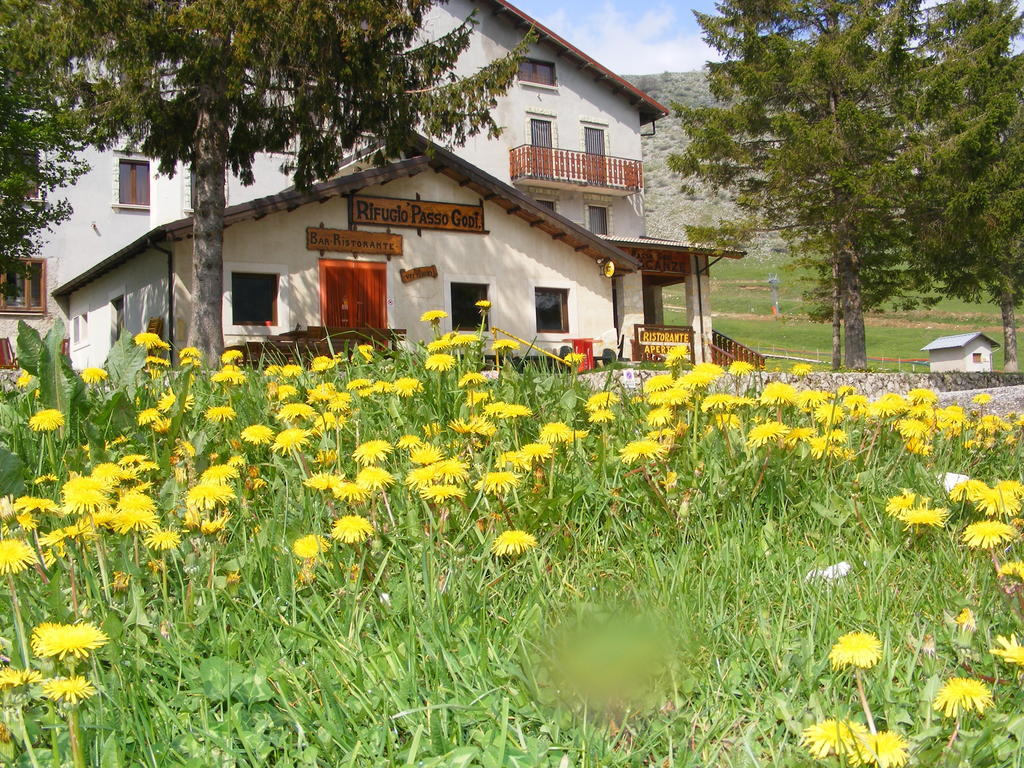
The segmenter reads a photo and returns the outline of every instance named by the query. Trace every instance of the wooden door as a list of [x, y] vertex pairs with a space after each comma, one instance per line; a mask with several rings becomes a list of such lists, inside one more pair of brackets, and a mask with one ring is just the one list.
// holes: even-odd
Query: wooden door
[[324, 326], [352, 328], [387, 328], [386, 287], [386, 263], [321, 259], [320, 264], [321, 321]]
[[604, 184], [607, 177], [606, 164], [605, 130], [584, 126], [584, 143], [588, 166], [588, 182], [599, 184]]

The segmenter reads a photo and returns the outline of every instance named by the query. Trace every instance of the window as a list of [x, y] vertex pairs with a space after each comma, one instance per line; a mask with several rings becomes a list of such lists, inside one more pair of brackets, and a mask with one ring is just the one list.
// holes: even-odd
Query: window
[[124, 328], [124, 317], [125, 299], [123, 295], [111, 300], [111, 343], [115, 342], [119, 339]]
[[77, 345], [86, 341], [88, 334], [88, 313], [83, 313], [72, 319], [72, 342]]
[[553, 139], [552, 122], [547, 120], [531, 118], [530, 122], [531, 146], [551, 148], [553, 145]]
[[251, 325], [272, 326], [277, 324], [278, 275], [271, 273], [255, 273], [231, 272], [232, 308], [232, 325]]
[[603, 206], [587, 205], [587, 227], [593, 234], [607, 235], [609, 230], [608, 223], [608, 208]]
[[569, 332], [568, 311], [568, 289], [535, 288], [535, 301], [537, 333], [565, 333]]
[[982, 353], [977, 352], [972, 354], [972, 363], [982, 363], [983, 361], [982, 357]]
[[44, 313], [46, 308], [45, 289], [45, 260], [25, 260], [26, 272], [12, 270], [0, 275], [0, 311], [13, 312], [27, 312]]
[[128, 160], [122, 159], [119, 163], [118, 187], [119, 191], [118, 200], [119, 204], [126, 205], [149, 206], [150, 202], [149, 177], [149, 161]]
[[525, 59], [520, 62], [518, 77], [520, 81], [551, 86], [556, 86], [555, 70], [555, 66], [553, 62], [548, 62], [530, 59]]
[[536, 199], [535, 202], [540, 206], [552, 212], [556, 212], [556, 204], [554, 200]]
[[482, 316], [476, 302], [488, 299], [488, 284], [452, 282], [450, 287], [452, 330], [476, 330], [480, 328], [482, 317], [484, 321], [484, 329], [488, 327], [486, 323], [486, 315]]

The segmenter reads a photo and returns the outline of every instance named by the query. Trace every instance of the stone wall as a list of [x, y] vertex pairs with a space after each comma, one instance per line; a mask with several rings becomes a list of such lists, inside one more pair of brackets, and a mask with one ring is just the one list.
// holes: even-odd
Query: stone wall
[[[841, 386], [853, 386], [860, 393], [872, 398], [888, 392], [904, 393], [913, 388], [926, 388], [941, 392], [953, 392], [965, 390], [990, 389], [1024, 385], [1024, 373], [978, 372], [914, 373], [849, 373], [817, 372], [804, 376], [797, 376], [790, 373], [771, 372], [751, 375], [750, 381], [779, 381], [788, 383], [799, 389], [816, 389], [832, 391]], [[638, 387], [644, 379], [662, 371], [634, 369], [613, 371], [613, 378], [625, 388]], [[610, 372], [597, 371], [583, 376], [594, 388], [603, 388]]]

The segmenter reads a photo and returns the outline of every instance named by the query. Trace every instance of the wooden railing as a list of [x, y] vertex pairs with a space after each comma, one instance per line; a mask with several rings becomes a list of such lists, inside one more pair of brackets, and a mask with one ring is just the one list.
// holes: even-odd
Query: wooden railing
[[725, 335], [713, 330], [712, 339], [710, 346], [712, 362], [725, 366], [737, 361], [746, 362], [759, 369], [764, 368], [766, 360], [764, 356]]
[[561, 182], [586, 186], [595, 186], [633, 191], [643, 190], [643, 161], [611, 156], [592, 154], [585, 152], [529, 145], [524, 145], [510, 149], [510, 176], [513, 181], [525, 178]]

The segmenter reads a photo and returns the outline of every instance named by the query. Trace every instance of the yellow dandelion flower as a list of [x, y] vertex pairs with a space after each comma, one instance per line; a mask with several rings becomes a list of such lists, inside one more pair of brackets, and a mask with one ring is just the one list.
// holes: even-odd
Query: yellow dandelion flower
[[868, 729], [862, 725], [853, 721], [848, 721], [829, 719], [805, 728], [802, 733], [801, 742], [815, 759], [824, 759], [832, 755], [843, 756], [855, 755], [858, 742], [870, 733]]
[[401, 397], [410, 397], [416, 394], [423, 392], [424, 388], [422, 382], [418, 379], [410, 377], [402, 377], [393, 381], [394, 393]]
[[1013, 539], [1017, 536], [1017, 530], [1012, 526], [999, 521], [985, 520], [968, 525], [963, 532], [962, 539], [970, 548], [990, 549]]
[[32, 651], [37, 656], [43, 658], [55, 657], [62, 660], [69, 654], [80, 660], [87, 658], [90, 651], [100, 648], [109, 641], [108, 636], [95, 625], [85, 622], [72, 624], [44, 623], [35, 627], [32, 633], [31, 642]]
[[969, 678], [955, 677], [947, 681], [936, 695], [933, 706], [935, 710], [941, 712], [947, 717], [956, 717], [972, 710], [981, 715], [994, 702], [989, 688], [981, 681]]
[[797, 404], [797, 392], [792, 386], [781, 382], [771, 382], [765, 385], [758, 400], [764, 405], [779, 406]]
[[459, 380], [457, 385], [461, 388], [468, 388], [485, 384], [487, 380], [485, 376], [478, 372], [466, 372]]
[[46, 698], [58, 703], [63, 702], [70, 705], [75, 705], [88, 699], [96, 693], [96, 688], [83, 676], [78, 675], [67, 678], [54, 678], [43, 681], [41, 686], [43, 694]]
[[881, 659], [882, 645], [878, 638], [873, 633], [853, 632], [841, 636], [831, 649], [829, 657], [833, 669], [840, 669], [850, 666], [866, 669], [874, 666]]
[[999, 575], [1005, 577], [1012, 577], [1024, 582], [1024, 561], [1009, 561], [1002, 564], [999, 568]]
[[420, 318], [420, 322], [426, 322], [437, 325], [442, 320], [448, 317], [447, 311], [439, 310], [430, 310], [423, 313]]
[[549, 422], [542, 426], [538, 440], [543, 443], [550, 444], [571, 442], [574, 436], [574, 432], [569, 426], [562, 422]]
[[30, 567], [36, 560], [36, 555], [33, 548], [20, 539], [0, 539], [0, 575], [4, 575], [20, 573]]
[[355, 484], [364, 488], [374, 491], [381, 490], [393, 484], [395, 479], [391, 473], [381, 468], [374, 466], [367, 466], [360, 470], [355, 477]]
[[106, 494], [106, 483], [91, 477], [77, 477], [67, 481], [62, 488], [62, 495], [66, 511], [79, 514], [94, 513], [108, 505], [108, 498]]
[[803, 377], [808, 375], [814, 371], [813, 366], [805, 363], [799, 363], [792, 366], [791, 371], [792, 374], [799, 377]]
[[328, 540], [322, 536], [311, 534], [299, 538], [294, 541], [292, 545], [292, 551], [295, 556], [303, 560], [313, 560], [330, 548], [330, 544]]
[[62, 412], [56, 409], [45, 409], [39, 411], [30, 418], [28, 424], [29, 428], [33, 431], [40, 432], [51, 432], [65, 425], [65, 420]]
[[973, 611], [969, 608], [964, 608], [955, 619], [955, 623], [963, 630], [971, 632], [975, 631], [976, 627], [976, 619]]
[[456, 358], [452, 355], [445, 353], [435, 353], [428, 356], [424, 362], [424, 367], [428, 370], [442, 372], [448, 371], [455, 367], [456, 362]]
[[755, 368], [752, 364], [744, 361], [735, 361], [728, 367], [728, 373], [734, 376], [743, 376], [754, 372]]
[[281, 421], [288, 421], [311, 420], [317, 416], [317, 411], [308, 404], [299, 402], [300, 403], [289, 403], [281, 407], [279, 411], [275, 414], [275, 418]]
[[747, 445], [751, 447], [762, 447], [772, 443], [777, 443], [789, 433], [789, 427], [781, 422], [775, 421], [771, 421], [756, 426], [751, 429], [747, 436]]
[[531, 534], [521, 530], [507, 530], [498, 535], [492, 544], [491, 549], [492, 553], [498, 556], [516, 557], [537, 546], [537, 539]]
[[1024, 647], [1019, 644], [1014, 634], [1008, 638], [1001, 636], [996, 636], [996, 643], [1002, 647], [989, 650], [992, 654], [998, 656], [1009, 663], [1024, 666]]
[[223, 423], [233, 421], [237, 415], [235, 409], [230, 406], [211, 406], [205, 412], [205, 418], [209, 421], [215, 423]]
[[493, 351], [498, 355], [516, 351], [518, 351], [521, 347], [520, 343], [514, 340], [508, 339], [498, 339], [493, 342], [492, 347]]
[[353, 452], [353, 457], [360, 465], [365, 466], [380, 463], [393, 449], [392, 445], [387, 441], [383, 440], [372, 440], [360, 444]]
[[109, 374], [106, 370], [96, 367], [87, 367], [81, 371], [80, 375], [83, 381], [87, 384], [98, 384], [106, 380]]
[[332, 526], [331, 537], [344, 543], [351, 544], [360, 543], [367, 539], [374, 531], [372, 524], [365, 518], [359, 515], [348, 515], [337, 519]]
[[453, 499], [461, 499], [465, 497], [467, 491], [462, 487], [449, 484], [428, 484], [418, 488], [418, 493], [422, 499], [437, 504], [445, 503]]
[[590, 411], [588, 418], [588, 423], [599, 424], [609, 423], [615, 420], [616, 416], [613, 410], [607, 409], [598, 409]]
[[42, 674], [36, 670], [28, 669], [18, 669], [10, 667], [4, 667], [0, 669], [0, 690], [8, 690], [12, 688], [38, 683], [42, 681]]
[[875, 765], [879, 768], [901, 768], [906, 765], [909, 759], [908, 743], [903, 737], [890, 731], [881, 731], [875, 734], [869, 733], [859, 736], [857, 742], [857, 754], [850, 756], [849, 765], [860, 763], [867, 765]]
[[275, 438], [273, 445], [273, 450], [278, 453], [286, 453], [294, 449], [302, 448], [307, 444], [311, 434], [309, 431], [301, 428], [290, 428], [282, 430]]
[[903, 522], [906, 530], [916, 527], [924, 526], [933, 527], [942, 527], [945, 523], [949, 515], [949, 510], [942, 508], [931, 508], [927, 506], [921, 506], [908, 509], [903, 511], [897, 516], [899, 520]]
[[181, 536], [177, 531], [171, 530], [162, 530], [158, 529], [151, 532], [145, 537], [144, 542], [148, 548], [160, 551], [167, 551], [175, 548], [181, 543]]
[[370, 497], [372, 493], [371, 489], [360, 485], [354, 482], [341, 482], [332, 490], [335, 498], [348, 503], [356, 503], [365, 501]]
[[515, 488], [519, 485], [520, 480], [519, 476], [512, 472], [506, 471], [493, 471], [487, 473], [476, 483], [475, 488], [489, 494], [502, 495]]
[[235, 498], [235, 492], [231, 487], [218, 483], [201, 483], [194, 486], [188, 491], [186, 499], [187, 506], [191, 509], [202, 510], [211, 510], [228, 503]]
[[274, 439], [274, 431], [269, 427], [262, 424], [256, 424], [247, 427], [242, 430], [240, 436], [243, 441], [255, 445], [262, 445], [269, 444]]
[[148, 332], [142, 332], [134, 336], [133, 340], [136, 346], [144, 347], [148, 350], [159, 349], [166, 350], [170, 350], [170, 345], [162, 339], [157, 334]]
[[442, 460], [444, 457], [441, 451], [435, 446], [428, 444], [420, 443], [411, 450], [409, 456], [411, 463], [419, 465], [428, 465]]
[[619, 454], [622, 461], [628, 464], [632, 464], [644, 460], [661, 459], [668, 453], [668, 447], [658, 441], [650, 439], [643, 439], [630, 442], [621, 448]]

